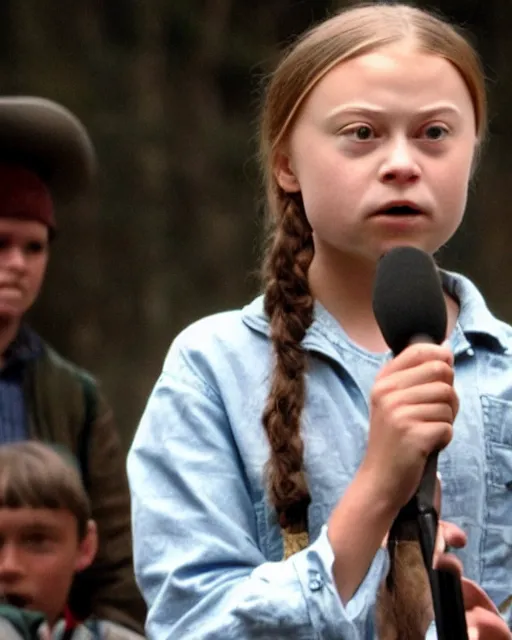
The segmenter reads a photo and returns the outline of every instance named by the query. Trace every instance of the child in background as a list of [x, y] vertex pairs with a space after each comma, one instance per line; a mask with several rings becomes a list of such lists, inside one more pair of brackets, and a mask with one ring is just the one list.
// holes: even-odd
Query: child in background
[[98, 543], [96, 523], [91, 519], [90, 505], [77, 467], [70, 455], [36, 441], [26, 441], [0, 446], [0, 591], [3, 603], [0, 607], [0, 637], [4, 640], [20, 637], [27, 640], [73, 640], [136, 640], [142, 637], [114, 623], [92, 619], [84, 621], [75, 620], [66, 605], [73, 580], [76, 574], [90, 566], [96, 554]]
[[27, 96], [0, 96], [0, 444], [32, 439], [58, 444], [70, 450], [77, 458], [101, 541], [94, 562], [74, 583], [69, 602], [74, 612], [84, 618], [93, 615], [142, 632], [145, 616], [145, 606], [135, 583], [133, 571], [130, 502], [124, 455], [112, 410], [97, 379], [58, 352], [31, 326], [28, 317], [41, 292], [58, 232], [59, 211], [80, 214], [80, 205], [93, 191], [97, 175], [96, 154], [88, 131], [76, 116], [62, 105], [43, 98]]

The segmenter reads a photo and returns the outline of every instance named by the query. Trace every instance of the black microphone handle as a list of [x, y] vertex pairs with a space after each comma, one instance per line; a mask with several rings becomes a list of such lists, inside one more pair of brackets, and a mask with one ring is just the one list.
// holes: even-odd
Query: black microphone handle
[[437, 636], [438, 640], [468, 640], [468, 636], [461, 582], [458, 574], [448, 569], [433, 569], [432, 560], [437, 530], [437, 514], [433, 508], [429, 511], [421, 512], [418, 516], [418, 530], [421, 549], [430, 584], [434, 611]]
[[[417, 522], [420, 545], [424, 563], [429, 579], [435, 616], [436, 628], [438, 640], [468, 640], [468, 636], [462, 592], [461, 582], [458, 574], [451, 571], [442, 569], [438, 570], [433, 569], [432, 564], [438, 525], [438, 517], [433, 504], [437, 473], [437, 463], [439, 451], [433, 451], [427, 458], [421, 480], [413, 498], [401, 509], [392, 528], [399, 533], [401, 521], [410, 521], [412, 516]], [[429, 343], [435, 343], [430, 336], [418, 334], [410, 340], [408, 344]]]
[[[438, 451], [433, 451], [428, 457], [424, 469], [423, 474], [416, 492], [412, 500], [417, 502], [417, 506], [421, 509], [425, 504], [424, 496], [426, 496], [427, 507], [431, 506], [430, 502], [433, 501], [436, 484]], [[412, 337], [409, 341], [409, 345], [425, 343], [432, 344], [437, 344], [430, 335], [423, 334], [419, 334]], [[407, 512], [414, 506], [410, 504], [403, 509]]]

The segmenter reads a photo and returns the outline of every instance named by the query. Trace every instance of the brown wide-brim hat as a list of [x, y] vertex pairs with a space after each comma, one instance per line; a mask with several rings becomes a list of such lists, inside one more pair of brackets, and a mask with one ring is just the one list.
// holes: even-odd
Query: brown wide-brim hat
[[0, 97], [0, 162], [19, 164], [37, 173], [49, 189], [55, 202], [68, 203], [88, 193], [93, 186], [96, 174], [96, 157], [92, 142], [84, 126], [76, 116], [63, 106], [53, 101], [39, 97], [21, 96]]

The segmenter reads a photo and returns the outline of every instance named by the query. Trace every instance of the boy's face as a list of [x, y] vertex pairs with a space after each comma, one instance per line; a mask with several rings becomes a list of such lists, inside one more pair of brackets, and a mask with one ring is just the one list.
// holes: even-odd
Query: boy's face
[[76, 516], [64, 509], [55, 509], [23, 507], [19, 508], [0, 508], [0, 591], [7, 602], [15, 606], [44, 613], [52, 626], [64, 611], [73, 578], [75, 573], [88, 567], [93, 560], [96, 550], [96, 532], [94, 523], [90, 522], [88, 532], [81, 542], [78, 537]]

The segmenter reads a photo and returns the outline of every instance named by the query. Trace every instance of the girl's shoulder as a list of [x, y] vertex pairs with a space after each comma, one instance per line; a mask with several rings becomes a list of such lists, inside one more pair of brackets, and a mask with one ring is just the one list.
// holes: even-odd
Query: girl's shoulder
[[176, 336], [171, 345], [164, 364], [164, 370], [170, 366], [179, 357], [194, 360], [211, 360], [215, 361], [225, 356], [234, 356], [241, 353], [246, 357], [252, 354], [256, 357], [264, 351], [267, 352], [269, 348], [268, 333], [268, 322], [263, 309], [263, 297], [258, 297], [245, 307], [216, 313], [202, 318], [189, 325]]
[[471, 343], [485, 344], [493, 350], [500, 351], [504, 354], [512, 353], [512, 328], [510, 324], [496, 317], [490, 308], [482, 292], [475, 283], [465, 276], [452, 272], [442, 271], [441, 275], [444, 289], [458, 302], [459, 310], [458, 324], [463, 333]]

